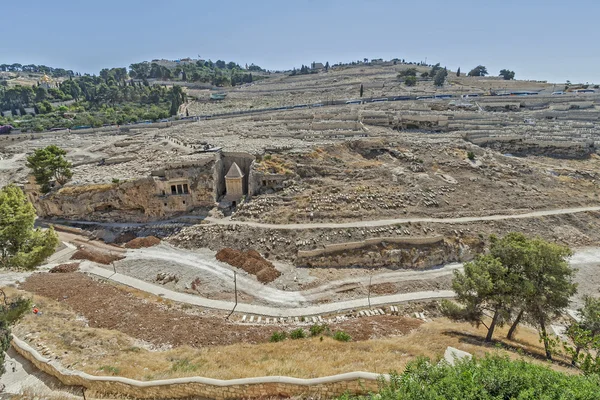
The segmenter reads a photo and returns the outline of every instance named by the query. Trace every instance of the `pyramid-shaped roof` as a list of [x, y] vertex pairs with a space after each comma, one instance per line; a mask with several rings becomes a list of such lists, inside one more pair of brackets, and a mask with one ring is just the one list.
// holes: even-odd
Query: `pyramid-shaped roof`
[[242, 178], [244, 175], [238, 165], [234, 162], [230, 168], [228, 172], [225, 177], [228, 178]]

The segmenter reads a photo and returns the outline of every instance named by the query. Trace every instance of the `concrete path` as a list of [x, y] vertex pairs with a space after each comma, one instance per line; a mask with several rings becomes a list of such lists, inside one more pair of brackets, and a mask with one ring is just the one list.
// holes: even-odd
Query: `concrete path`
[[496, 215], [469, 217], [441, 218], [423, 217], [388, 219], [378, 220], [356, 221], [341, 223], [312, 223], [290, 224], [272, 224], [249, 221], [241, 221], [231, 220], [230, 217], [222, 218], [206, 217], [205, 220], [213, 224], [222, 225], [232, 225], [247, 226], [268, 229], [293, 230], [297, 230], [321, 228], [331, 229], [346, 228], [355, 228], [383, 226], [411, 223], [442, 223], [449, 224], [516, 219], [532, 218], [595, 211], [600, 211], [600, 207], [596, 206], [585, 207], [545, 210], [534, 211], [520, 214]]
[[49, 398], [72, 399], [82, 398], [81, 388], [65, 386], [57, 379], [39, 370], [30, 362], [20, 355], [12, 348], [12, 347], [7, 350], [4, 365], [6, 371], [0, 378], [0, 384], [4, 385], [4, 389], [3, 393], [17, 394], [21, 394], [25, 392], [35, 394], [36, 398], [45, 399]]
[[[232, 310], [235, 302], [208, 299], [194, 295], [172, 291], [164, 287], [153, 284], [99, 267], [90, 262], [83, 262], [80, 266], [80, 271], [88, 273], [156, 295], [164, 298], [183, 303], [220, 310]], [[255, 305], [243, 303], [239, 303], [234, 311], [242, 313], [255, 314], [271, 317], [298, 317], [339, 312], [368, 306], [368, 299], [363, 298], [332, 303], [305, 306], [287, 307], [289, 308]], [[442, 291], [430, 291], [407, 293], [375, 297], [371, 297], [371, 306], [377, 306], [412, 301], [448, 298], [454, 297], [454, 292], [447, 290]]]

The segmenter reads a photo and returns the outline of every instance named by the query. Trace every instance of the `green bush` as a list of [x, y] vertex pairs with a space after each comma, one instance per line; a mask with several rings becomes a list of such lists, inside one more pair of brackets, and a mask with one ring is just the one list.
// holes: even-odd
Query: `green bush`
[[286, 334], [285, 332], [275, 332], [271, 335], [270, 340], [270, 342], [280, 342], [285, 340], [287, 335]]
[[351, 341], [351, 336], [348, 334], [342, 331], [336, 331], [333, 336], [333, 339], [343, 342], [347, 342]]
[[470, 151], [467, 154], [468, 159], [472, 161], [476, 160], [475, 159], [475, 155], [474, 152]]
[[310, 330], [310, 335], [314, 337], [329, 331], [329, 327], [325, 324], [315, 324], [310, 327], [309, 332]]
[[302, 328], [298, 328], [298, 329], [293, 330], [290, 334], [291, 339], [301, 339], [306, 337], [306, 333], [305, 332]]
[[104, 372], [109, 373], [112, 375], [118, 375], [120, 371], [120, 369], [116, 367], [112, 366], [101, 366], [99, 369]]
[[421, 358], [408, 364], [403, 374], [391, 373], [389, 381], [380, 380], [380, 390], [378, 394], [367, 397], [356, 397], [345, 395], [339, 399], [357, 399], [376, 398], [380, 400], [433, 400], [456, 399], [490, 400], [503, 399], [536, 400], [540, 399], [549, 400], [554, 399], [595, 400], [600, 398], [600, 377], [596, 375], [588, 376], [569, 374], [553, 371], [546, 367], [532, 364], [523, 360], [512, 361], [506, 356], [488, 355], [482, 359], [461, 360], [454, 367], [446, 363], [437, 363], [425, 358]]
[[404, 80], [405, 85], [408, 86], [415, 86], [417, 82], [417, 78], [414, 76], [407, 76]]

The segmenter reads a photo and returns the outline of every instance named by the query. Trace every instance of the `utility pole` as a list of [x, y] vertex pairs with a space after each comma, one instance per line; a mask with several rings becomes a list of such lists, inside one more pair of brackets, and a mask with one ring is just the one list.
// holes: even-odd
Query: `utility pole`
[[371, 291], [372, 273], [372, 269], [370, 272], [369, 278], [368, 295], [368, 305], [369, 309], [371, 308], [370, 295]]
[[235, 300], [235, 304], [233, 308], [226, 318], [227, 319], [230, 317], [235, 310], [237, 306], [238, 302], [237, 287], [237, 273], [236, 271], [232, 271], [234, 272], [234, 286]]

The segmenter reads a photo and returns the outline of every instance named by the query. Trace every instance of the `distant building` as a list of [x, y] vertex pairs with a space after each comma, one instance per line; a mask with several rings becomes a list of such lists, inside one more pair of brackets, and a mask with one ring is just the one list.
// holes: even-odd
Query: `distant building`
[[45, 73], [41, 79], [40, 78], [40, 82], [39, 86], [45, 88], [45, 89], [49, 89], [55, 87], [55, 82], [49, 77], [48, 77]]
[[311, 65], [311, 69], [316, 70], [321, 70], [325, 68], [323, 63], [321, 63], [313, 62]]

